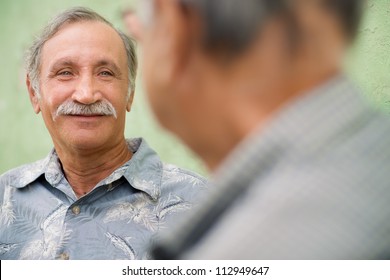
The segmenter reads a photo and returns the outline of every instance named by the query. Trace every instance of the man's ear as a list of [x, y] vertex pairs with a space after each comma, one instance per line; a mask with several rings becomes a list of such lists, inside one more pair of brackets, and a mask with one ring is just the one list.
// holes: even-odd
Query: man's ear
[[181, 74], [189, 61], [194, 40], [194, 33], [192, 27], [192, 22], [193, 18], [190, 13], [190, 11], [181, 4], [180, 1], [174, 0], [156, 0], [155, 5], [156, 15], [160, 17], [165, 30], [164, 34], [166, 45], [164, 46], [167, 50], [166, 55], [166, 59], [172, 62], [171, 75], [176, 76]]
[[139, 16], [135, 14], [133, 14], [132, 17], [133, 17], [130, 23], [127, 23], [127, 28], [130, 36], [134, 38], [137, 41], [142, 41], [143, 29], [143, 25], [141, 20]]
[[126, 105], [126, 109], [128, 113], [129, 111], [130, 113], [132, 105], [134, 96], [134, 92], [133, 90], [128, 98]]
[[28, 90], [31, 103], [33, 107], [34, 112], [37, 114], [39, 114], [41, 110], [40, 107], [39, 102], [39, 98], [37, 94], [33, 88], [32, 83], [28, 74], [26, 77], [26, 85]]

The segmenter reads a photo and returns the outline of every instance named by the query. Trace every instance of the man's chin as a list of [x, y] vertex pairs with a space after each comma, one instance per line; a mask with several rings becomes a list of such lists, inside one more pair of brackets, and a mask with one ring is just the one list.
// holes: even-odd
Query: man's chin
[[101, 133], [97, 132], [94, 132], [90, 131], [89, 133], [84, 131], [85, 132], [79, 133], [75, 133], [71, 135], [70, 136], [67, 141], [69, 146], [70, 146], [74, 149], [81, 150], [95, 150], [104, 147], [104, 146], [107, 142], [107, 140], [103, 137]]
[[62, 146], [72, 149], [81, 150], [87, 150], [96, 151], [96, 149], [104, 149], [104, 145], [111, 145], [114, 139], [113, 135], [118, 135], [115, 131], [116, 125], [112, 118], [105, 116], [107, 117], [95, 117], [99, 120], [76, 120], [68, 118], [61, 118], [56, 124], [54, 131], [51, 129], [51, 135], [54, 141], [58, 143], [62, 142]]

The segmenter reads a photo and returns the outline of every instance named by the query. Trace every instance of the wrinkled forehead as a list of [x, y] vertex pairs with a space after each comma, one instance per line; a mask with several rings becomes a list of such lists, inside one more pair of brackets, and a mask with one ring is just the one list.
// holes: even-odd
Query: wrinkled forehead
[[99, 38], [103, 41], [110, 42], [114, 47], [119, 41], [123, 43], [121, 38], [117, 31], [113, 27], [106, 23], [101, 21], [95, 20], [81, 20], [74, 22], [67, 22], [63, 23], [53, 35], [46, 41], [44, 45], [49, 42], [53, 39], [60, 36], [64, 36], [64, 33], [80, 34], [86, 38], [93, 38], [91, 37]]
[[44, 43], [42, 51], [42, 62], [55, 60], [61, 56], [77, 56], [81, 59], [89, 57], [96, 57], [96, 59], [102, 59], [99, 57], [106, 57], [111, 58], [121, 66], [126, 67], [126, 50], [122, 39], [112, 27], [102, 22], [96, 21], [81, 21], [83, 22], [68, 23], [62, 26], [55, 35], [54, 35]]

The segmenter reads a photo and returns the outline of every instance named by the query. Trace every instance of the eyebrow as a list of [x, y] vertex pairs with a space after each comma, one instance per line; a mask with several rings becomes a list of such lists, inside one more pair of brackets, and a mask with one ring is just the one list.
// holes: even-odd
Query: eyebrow
[[[93, 64], [93, 68], [96, 68], [106, 66], [118, 74], [121, 74], [122, 72], [117, 64], [111, 61], [106, 59], [102, 59]], [[59, 68], [64, 67], [72, 67], [77, 65], [77, 61], [76, 63], [74, 60], [67, 58], [63, 58], [65, 59], [61, 59], [50, 66], [49, 70], [52, 72]]]
[[73, 61], [69, 59], [59, 59], [61, 60], [57, 61], [51, 65], [50, 64], [49, 70], [52, 71], [53, 71], [59, 68], [68, 66], [72, 66], [76, 63], [71, 62]]
[[121, 74], [121, 70], [120, 69], [117, 65], [117, 64], [111, 61], [107, 60], [106, 60], [102, 59], [104, 60], [100, 60], [93, 66], [98, 67], [106, 66], [111, 69], [118, 74]]

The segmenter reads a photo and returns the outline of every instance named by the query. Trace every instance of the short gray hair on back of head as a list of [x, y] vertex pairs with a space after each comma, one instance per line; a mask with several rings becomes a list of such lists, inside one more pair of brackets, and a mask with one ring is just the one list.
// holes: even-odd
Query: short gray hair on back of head
[[135, 81], [137, 73], [138, 62], [136, 52], [136, 48], [134, 40], [130, 38], [121, 31], [116, 28], [102, 16], [90, 9], [83, 7], [74, 7], [62, 12], [53, 18], [44, 28], [39, 36], [37, 36], [30, 48], [27, 51], [25, 59], [25, 65], [27, 73], [31, 81], [31, 85], [39, 98], [39, 80], [42, 55], [42, 51], [44, 44], [56, 34], [64, 25], [73, 23], [91, 21], [95, 21], [104, 23], [113, 28], [121, 38], [125, 48], [127, 56], [129, 88], [128, 95], [129, 96], [135, 91]]
[[[192, 0], [179, 0], [184, 8], [194, 9], [199, 15], [203, 22], [203, 44], [207, 50], [214, 50], [218, 53], [224, 52], [234, 56], [240, 53], [247, 48], [257, 35], [268, 19], [276, 15], [286, 18], [290, 37], [300, 31], [294, 29], [294, 20], [291, 12], [294, 5], [301, 1], [293, 0]], [[335, 15], [348, 38], [352, 40], [356, 34], [362, 14], [364, 0], [318, 0], [327, 10]]]
[[247, 47], [257, 34], [267, 19], [279, 11], [285, 8], [285, 1], [281, 0], [215, 0], [180, 0], [184, 7], [193, 7], [198, 13], [204, 22], [203, 43], [206, 49], [226, 52], [232, 54], [238, 53]]

